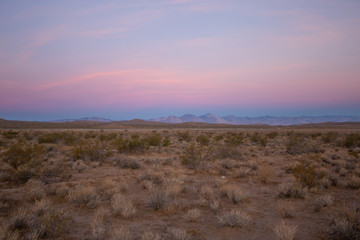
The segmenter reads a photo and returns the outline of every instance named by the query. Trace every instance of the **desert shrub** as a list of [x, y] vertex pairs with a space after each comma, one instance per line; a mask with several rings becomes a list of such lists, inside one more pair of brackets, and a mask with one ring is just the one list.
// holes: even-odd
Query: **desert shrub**
[[199, 134], [201, 135], [197, 136], [196, 141], [197, 142], [201, 145], [204, 146], [208, 146], [210, 142], [210, 138], [209, 136], [204, 134]]
[[27, 164], [34, 160], [42, 160], [41, 158], [43, 157], [44, 151], [44, 147], [36, 144], [32, 145], [28, 145], [17, 144], [13, 145], [6, 151], [3, 156], [5, 161], [6, 162], [15, 169], [16, 169], [21, 165]]
[[324, 177], [324, 175], [317, 172], [315, 168], [315, 166], [307, 166], [303, 163], [302, 163], [300, 164], [299, 164], [293, 168], [293, 174], [297, 181], [299, 182], [305, 187], [311, 188], [316, 186], [318, 180]]
[[226, 145], [227, 146], [217, 146], [214, 151], [214, 154], [216, 158], [223, 159], [228, 158], [238, 160], [243, 160], [243, 155], [241, 151], [238, 148]]
[[216, 141], [214, 142], [219, 142], [223, 140], [225, 136], [224, 134], [220, 134], [216, 136], [215, 136], [214, 140]]
[[136, 213], [136, 210], [131, 200], [128, 199], [121, 194], [120, 193], [116, 193], [111, 199], [111, 205], [114, 213], [117, 214], [118, 214], [125, 218], [129, 218], [133, 217]]
[[279, 185], [279, 192], [278, 197], [281, 198], [295, 198], [304, 199], [307, 193], [307, 189], [300, 186], [289, 183], [284, 183]]
[[127, 157], [123, 156], [118, 158], [115, 160], [116, 165], [120, 167], [120, 168], [129, 169], [139, 169], [141, 167], [140, 163], [139, 163], [134, 159]]
[[179, 141], [181, 142], [184, 141], [189, 142], [193, 139], [192, 138], [191, 134], [187, 131], [179, 131], [178, 133], [177, 131], [177, 136]]
[[73, 189], [72, 189], [68, 192], [68, 196], [69, 200], [75, 203], [79, 206], [84, 205], [88, 207], [89, 208], [96, 208], [99, 204], [100, 200], [98, 195], [97, 195], [95, 190], [94, 187], [86, 185], [78, 185]]
[[2, 132], [3, 137], [7, 139], [13, 139], [17, 137], [18, 137], [19, 133], [18, 131], [10, 130]]
[[156, 210], [164, 209], [168, 202], [168, 197], [167, 193], [163, 190], [159, 189], [155, 189], [151, 192], [149, 202], [150, 207]]
[[278, 132], [277, 131], [273, 131], [266, 134], [266, 136], [267, 138], [274, 139], [278, 136]]
[[140, 238], [140, 240], [161, 240], [162, 238], [160, 234], [151, 232], [149, 231], [145, 231], [147, 232], [143, 232]]
[[346, 135], [346, 136], [344, 140], [344, 141], [343, 145], [348, 148], [356, 147], [360, 147], [360, 134], [358, 133], [352, 133], [348, 135]]
[[353, 210], [346, 207], [345, 207], [339, 217], [333, 217], [329, 227], [326, 231], [326, 232], [328, 239], [339, 240], [359, 240], [360, 238], [360, 216], [359, 209]]
[[287, 218], [291, 218], [295, 217], [296, 213], [296, 211], [295, 207], [293, 203], [288, 201], [282, 201], [277, 204], [277, 209], [281, 215], [282, 217]]
[[148, 149], [148, 146], [145, 140], [139, 137], [141, 136], [138, 135], [133, 135], [129, 138], [127, 138], [125, 139], [121, 137], [118, 138], [113, 141], [113, 144], [119, 153], [141, 153], [146, 152], [144, 151]]
[[188, 234], [185, 229], [176, 228], [174, 227], [170, 227], [172, 228], [168, 228], [167, 231], [170, 235], [170, 239], [177, 240], [189, 240], [191, 239], [191, 235]]
[[45, 133], [39, 136], [38, 137], [38, 142], [39, 144], [46, 143], [56, 143], [60, 142], [60, 141], [62, 138], [62, 134], [57, 132], [52, 132], [50, 133]]
[[296, 225], [290, 225], [284, 222], [285, 221], [281, 221], [275, 225], [273, 229], [275, 233], [278, 240], [293, 240], [295, 236], [295, 234], [298, 228]]
[[226, 135], [225, 142], [228, 146], [238, 146], [242, 144], [244, 139], [243, 133], [229, 133]]
[[219, 222], [224, 226], [237, 227], [244, 227], [250, 224], [250, 218], [248, 214], [243, 211], [239, 210], [232, 210], [225, 213], [219, 215], [218, 218]]
[[200, 210], [196, 209], [189, 209], [184, 216], [184, 219], [187, 221], [191, 222], [195, 222], [200, 216]]
[[262, 135], [257, 132], [256, 132], [250, 136], [250, 140], [254, 143], [261, 146], [265, 147], [267, 143], [267, 138], [262, 136]]
[[336, 132], [332, 131], [330, 132], [328, 132], [322, 135], [321, 140], [324, 141], [322, 142], [327, 144], [331, 143], [335, 143], [337, 140], [339, 136], [340, 135]]
[[100, 141], [110, 141], [116, 139], [117, 135], [117, 133], [111, 133], [105, 134], [103, 133], [98, 136], [98, 137]]
[[155, 133], [148, 136], [144, 139], [148, 146], [160, 146], [162, 141], [162, 136], [159, 134]]
[[184, 165], [185, 165], [190, 168], [196, 168], [200, 163], [201, 160], [202, 162], [202, 157], [201, 150], [193, 141], [188, 147], [185, 152], [181, 156], [183, 166]]
[[314, 152], [319, 152], [319, 150], [316, 146], [312, 145], [310, 145], [306, 138], [301, 134], [297, 133], [294, 133], [290, 135], [286, 144], [286, 152], [290, 154], [298, 154]]
[[74, 160], [78, 160], [81, 159], [87, 161], [99, 161], [104, 160], [112, 155], [112, 152], [106, 149], [106, 147], [105, 147], [100, 144], [81, 144], [79, 145], [74, 147], [71, 152], [71, 155]]
[[162, 145], [163, 147], [167, 147], [171, 145], [171, 142], [169, 137], [165, 137], [163, 140], [163, 144]]

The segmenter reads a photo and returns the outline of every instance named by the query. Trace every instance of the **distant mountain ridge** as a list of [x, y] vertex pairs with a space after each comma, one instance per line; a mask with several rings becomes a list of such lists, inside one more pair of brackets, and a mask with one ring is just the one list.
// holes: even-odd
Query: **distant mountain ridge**
[[70, 122], [81, 121], [85, 121], [102, 122], [111, 122], [114, 120], [104, 118], [96, 117], [82, 117], [84, 118], [74, 119], [64, 119], [49, 121], [50, 122], [56, 122], [61, 123]]
[[[275, 126], [276, 125], [281, 125], [285, 126], [292, 125], [311, 124], [315, 123], [338, 122], [360, 122], [360, 116], [339, 116], [335, 115], [323, 116], [310, 116], [288, 117], [261, 116], [259, 117], [240, 117], [232, 115], [221, 117], [215, 114], [207, 113], [207, 114], [198, 116], [193, 114], [186, 114], [179, 117], [179, 116], [170, 115], [166, 117], [162, 117], [148, 120], [144, 119], [138, 119], [138, 121], [149, 121], [161, 123], [168, 123], [172, 124], [187, 123], [191, 122], [196, 123], [220, 124], [243, 125], [258, 125], [262, 124]], [[49, 122], [61, 123], [72, 122], [86, 121], [87, 122], [98, 122], [103, 123], [114, 122], [114, 120], [98, 117], [82, 117], [84, 118], [72, 119], [65, 119], [50, 121]]]
[[336, 122], [360, 122], [360, 116], [338, 116], [334, 115], [324, 116], [311, 116], [289, 117], [277, 117], [271, 116], [249, 117], [238, 117], [233, 115], [229, 115], [224, 117], [209, 113], [204, 115], [198, 116], [191, 114], [186, 114], [180, 117], [175, 116], [171, 115], [172, 116], [163, 117], [155, 119], [151, 119], [151, 121], [161, 122], [166, 123], [176, 123], [193, 122], [197, 122], [219, 124], [227, 124], [238, 125], [255, 124], [280, 125], [294, 125], [315, 123]]

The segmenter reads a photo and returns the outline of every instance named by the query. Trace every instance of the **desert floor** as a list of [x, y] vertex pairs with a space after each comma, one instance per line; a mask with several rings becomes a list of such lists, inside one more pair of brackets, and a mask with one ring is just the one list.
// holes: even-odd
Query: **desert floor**
[[360, 129], [318, 129], [314, 128], [294, 129], [279, 128], [225, 129], [153, 129], [149, 127], [112, 130], [32, 130], [26, 129], [0, 130], [0, 239], [176, 239], [299, 239], [360, 239]]

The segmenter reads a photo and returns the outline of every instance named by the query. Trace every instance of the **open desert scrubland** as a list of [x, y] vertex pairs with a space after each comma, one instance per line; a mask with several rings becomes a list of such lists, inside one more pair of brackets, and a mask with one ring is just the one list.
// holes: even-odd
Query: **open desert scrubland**
[[277, 239], [282, 240], [301, 239], [360, 239], [360, 128], [311, 128], [193, 129], [154, 129], [148, 128], [98, 130], [0, 129], [0, 240], [30, 239], [68, 239], [183, 240]]

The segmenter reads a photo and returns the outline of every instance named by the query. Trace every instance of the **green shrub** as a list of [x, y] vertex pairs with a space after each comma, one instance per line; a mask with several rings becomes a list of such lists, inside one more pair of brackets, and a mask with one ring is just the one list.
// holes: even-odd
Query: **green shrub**
[[208, 146], [210, 142], [210, 137], [206, 135], [202, 134], [200, 135], [196, 138], [196, 142], [197, 142], [203, 146]]
[[336, 132], [331, 131], [333, 132], [328, 132], [324, 134], [323, 134], [321, 139], [324, 143], [328, 144], [329, 143], [335, 143], [339, 136], [340, 135]]
[[290, 154], [296, 154], [309, 153], [313, 152], [315, 153], [320, 152], [320, 151], [317, 146], [310, 144], [310, 140], [306, 138], [301, 134], [297, 133], [294, 133], [289, 136], [288, 141], [286, 145], [286, 152]]
[[106, 149], [108, 148], [98, 143], [96, 144], [83, 144], [83, 143], [77, 146], [76, 146], [72, 149], [71, 154], [73, 159], [76, 160], [82, 159], [86, 161], [100, 161], [105, 159], [111, 156], [112, 152]]
[[238, 146], [242, 144], [244, 139], [243, 133], [230, 133], [228, 134], [227, 134], [225, 139], [225, 143], [230, 146]]
[[6, 162], [15, 169], [24, 164], [28, 163], [32, 160], [35, 159], [40, 159], [42, 156], [44, 152], [44, 147], [37, 144], [24, 146], [21, 144], [15, 144], [10, 147], [4, 154], [4, 158], [5, 162]]
[[39, 136], [38, 137], [38, 142], [39, 144], [46, 143], [57, 143], [62, 139], [62, 135], [61, 134], [56, 132], [51, 132], [53, 133], [46, 133]]
[[171, 142], [169, 137], [166, 137], [163, 141], [163, 146], [166, 147], [171, 145]]
[[315, 168], [315, 166], [307, 166], [303, 163], [300, 164], [293, 168], [293, 174], [297, 181], [299, 182], [305, 187], [311, 188], [316, 186], [318, 180], [324, 177], [324, 174], [322, 173], [318, 173]]
[[201, 151], [197, 145], [193, 142], [191, 143], [190, 143], [184, 154], [181, 155], [182, 163], [182, 164], [187, 166], [190, 168], [194, 168], [199, 165], [200, 161], [202, 160], [202, 156]]
[[356, 133], [354, 133], [347, 135], [345, 138], [344, 143], [343, 145], [348, 148], [355, 147], [360, 147], [360, 134]]
[[266, 136], [267, 138], [274, 139], [278, 136], [278, 132], [277, 131], [273, 131], [266, 134]]
[[262, 135], [257, 132], [254, 133], [254, 134], [250, 136], [250, 140], [256, 144], [264, 147], [266, 146], [267, 141], [266, 137], [260, 136]]
[[184, 141], [189, 142], [193, 139], [192, 138], [191, 134], [187, 131], [181, 131], [177, 132], [178, 139], [180, 142]]
[[18, 131], [10, 130], [6, 131], [5, 130], [2, 134], [4, 138], [8, 139], [12, 139], [17, 137], [19, 133]]
[[100, 141], [110, 141], [116, 139], [117, 135], [116, 133], [110, 133], [106, 134], [102, 134], [98, 136], [100, 137], [98, 137]]
[[129, 138], [125, 139], [121, 137], [120, 137], [116, 139], [112, 142], [115, 147], [119, 153], [141, 153], [146, 152], [144, 151], [148, 149], [148, 146], [145, 140], [140, 138], [140, 136], [138, 135], [133, 135]]
[[148, 146], [160, 146], [162, 141], [162, 136], [159, 134], [155, 133], [148, 136], [143, 140], [147, 143]]

